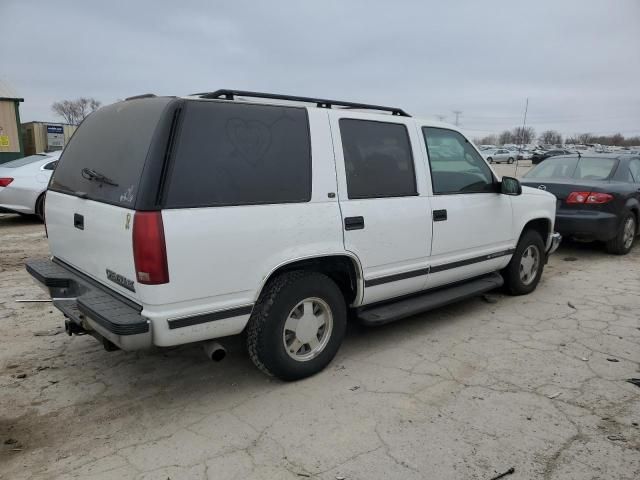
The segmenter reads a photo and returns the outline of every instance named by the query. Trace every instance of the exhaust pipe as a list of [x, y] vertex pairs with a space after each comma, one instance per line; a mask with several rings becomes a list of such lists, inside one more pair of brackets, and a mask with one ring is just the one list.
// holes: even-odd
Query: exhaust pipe
[[226, 357], [226, 350], [221, 344], [216, 341], [208, 341], [203, 344], [204, 351], [206, 355], [209, 359], [213, 361], [218, 362], [222, 360]]

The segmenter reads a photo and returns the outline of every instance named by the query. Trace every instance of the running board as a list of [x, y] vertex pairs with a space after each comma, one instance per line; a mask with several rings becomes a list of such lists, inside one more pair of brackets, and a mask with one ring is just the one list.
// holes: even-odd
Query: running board
[[364, 307], [357, 312], [357, 317], [364, 325], [373, 326], [385, 324], [465, 299], [476, 296], [502, 286], [504, 281], [501, 275], [497, 273], [493, 273], [451, 286], [442, 288], [393, 302], [371, 307]]

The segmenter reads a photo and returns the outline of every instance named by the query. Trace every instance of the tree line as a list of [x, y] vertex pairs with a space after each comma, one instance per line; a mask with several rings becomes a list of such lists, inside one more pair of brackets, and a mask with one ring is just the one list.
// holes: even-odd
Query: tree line
[[530, 144], [536, 141], [541, 144], [548, 144], [552, 145], [565, 143], [570, 144], [597, 144], [611, 146], [640, 146], [640, 136], [626, 137], [619, 133], [611, 135], [597, 135], [589, 133], [581, 133], [563, 138], [562, 134], [555, 130], [546, 130], [536, 137], [536, 133], [534, 127], [516, 127], [510, 130], [505, 130], [498, 134], [493, 134], [473, 139], [475, 144], [479, 145]]

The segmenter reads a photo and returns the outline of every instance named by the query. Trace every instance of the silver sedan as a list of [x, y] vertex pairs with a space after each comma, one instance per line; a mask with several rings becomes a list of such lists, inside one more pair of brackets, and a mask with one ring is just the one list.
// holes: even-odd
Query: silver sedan
[[514, 162], [517, 157], [517, 152], [512, 151], [507, 149], [495, 149], [491, 150], [486, 150], [481, 153], [489, 163], [500, 163], [505, 162], [510, 164]]
[[43, 154], [37, 154], [0, 164], [0, 213], [35, 214], [42, 219], [44, 212], [44, 196], [51, 176], [59, 158], [61, 151]]

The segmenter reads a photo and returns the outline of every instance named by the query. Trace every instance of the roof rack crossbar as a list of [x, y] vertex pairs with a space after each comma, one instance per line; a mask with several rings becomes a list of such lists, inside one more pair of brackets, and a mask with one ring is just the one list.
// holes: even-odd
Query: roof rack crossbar
[[307, 97], [255, 92], [236, 90], [221, 89], [216, 91], [210, 92], [197, 93], [191, 95], [209, 99], [219, 99], [234, 100], [236, 96], [280, 100], [307, 103], [315, 103], [318, 108], [330, 108], [336, 106], [359, 109], [375, 110], [389, 112], [393, 115], [408, 117], [411, 116], [400, 108], [375, 105], [333, 100]]

